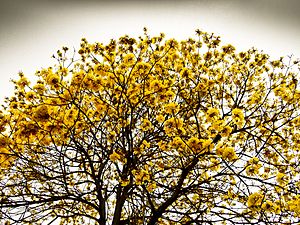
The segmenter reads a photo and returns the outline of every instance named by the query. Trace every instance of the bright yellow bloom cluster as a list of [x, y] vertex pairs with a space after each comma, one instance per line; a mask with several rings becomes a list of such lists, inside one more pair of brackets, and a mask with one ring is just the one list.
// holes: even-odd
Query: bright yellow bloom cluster
[[40, 105], [42, 106], [38, 106], [35, 110], [33, 116], [36, 121], [45, 122], [47, 122], [48, 121], [50, 116], [49, 114], [47, 105]]
[[184, 133], [185, 132], [183, 126], [183, 122], [181, 118], [179, 118], [171, 117], [171, 118], [165, 121], [164, 125], [164, 129], [165, 131], [168, 136], [171, 136]]
[[109, 157], [111, 161], [116, 162], [116, 161], [121, 159], [121, 155], [119, 154], [115, 151], [109, 156]]
[[152, 123], [147, 119], [142, 119], [140, 127], [143, 131], [147, 131], [151, 129], [152, 127]]
[[257, 157], [254, 157], [252, 158], [247, 162], [246, 167], [246, 173], [249, 175], [254, 175], [259, 173], [259, 169], [263, 166], [262, 165], [260, 161]]
[[214, 108], [209, 108], [206, 113], [206, 118], [207, 122], [213, 122], [215, 120], [219, 119], [220, 115], [220, 113], [218, 109]]
[[275, 211], [275, 207], [276, 207], [272, 201], [268, 200], [266, 200], [261, 206], [261, 208], [267, 212], [271, 212]]
[[229, 126], [225, 126], [225, 128], [224, 126], [220, 133], [221, 136], [223, 137], [227, 137], [231, 134], [232, 130], [233, 129]]
[[15, 156], [14, 158], [12, 154], [7, 148], [0, 147], [0, 166], [3, 168], [8, 168], [14, 160]]
[[198, 154], [198, 153], [202, 154], [208, 152], [213, 149], [212, 141], [209, 139], [199, 139], [196, 137], [192, 137], [186, 142], [187, 144], [187, 145], [191, 151]]
[[180, 137], [177, 137], [173, 138], [171, 145], [173, 148], [178, 149], [184, 149], [186, 148], [188, 143], [186, 144]]
[[236, 108], [232, 110], [232, 118], [234, 123], [240, 127], [244, 124], [244, 114], [242, 110], [237, 108]]
[[132, 173], [133, 174], [135, 178], [135, 182], [137, 185], [141, 185], [145, 183], [144, 182], [148, 181], [150, 179], [150, 175], [148, 171], [149, 170], [142, 169], [140, 170], [133, 170]]
[[179, 111], [179, 107], [177, 103], [173, 102], [169, 103], [164, 106], [164, 111], [168, 114], [175, 114]]
[[223, 159], [229, 161], [233, 161], [237, 159], [238, 158], [234, 149], [234, 147], [223, 146], [221, 145], [217, 145], [216, 150], [216, 154], [222, 158]]
[[289, 179], [286, 174], [279, 172], [276, 177], [276, 180], [279, 185], [284, 185], [288, 183]]
[[288, 209], [296, 214], [294, 215], [299, 217], [300, 215], [300, 195], [298, 195], [294, 197], [295, 198], [287, 202], [288, 208]]
[[248, 198], [247, 202], [247, 206], [252, 210], [259, 210], [261, 208], [263, 200], [264, 200], [264, 195], [260, 193], [256, 192], [252, 193]]
[[263, 210], [266, 213], [280, 214], [280, 209], [283, 203], [277, 200], [275, 201], [268, 200], [266, 196], [259, 192], [255, 192], [248, 196], [247, 205], [248, 207], [251, 211], [259, 213]]
[[161, 114], [160, 114], [156, 116], [156, 120], [160, 123], [164, 122], [165, 118], [165, 116]]

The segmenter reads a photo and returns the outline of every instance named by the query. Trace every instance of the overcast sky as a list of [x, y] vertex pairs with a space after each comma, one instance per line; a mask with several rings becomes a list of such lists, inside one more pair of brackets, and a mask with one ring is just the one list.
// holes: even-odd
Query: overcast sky
[[35, 71], [56, 62], [51, 59], [51, 55], [63, 46], [78, 48], [81, 38], [85, 37], [90, 41], [105, 42], [112, 38], [116, 39], [120, 36], [126, 34], [136, 37], [143, 34], [143, 27], [147, 27], [153, 36], [163, 32], [169, 37], [174, 37], [178, 39], [186, 39], [193, 36], [197, 28], [220, 35], [223, 43], [231, 43], [240, 50], [246, 50], [254, 46], [275, 58], [292, 54], [300, 58], [300, 44], [299, 40], [300, 28], [299, 24], [300, 18], [300, 0], [294, 0], [172, 0], [152, 0], [147, 1], [137, 0], [126, 1], [102, 0], [5, 0], [0, 3], [0, 100], [12, 93], [12, 85], [9, 85], [9, 79], [17, 77], [18, 71], [22, 70], [28, 77], [32, 77]]

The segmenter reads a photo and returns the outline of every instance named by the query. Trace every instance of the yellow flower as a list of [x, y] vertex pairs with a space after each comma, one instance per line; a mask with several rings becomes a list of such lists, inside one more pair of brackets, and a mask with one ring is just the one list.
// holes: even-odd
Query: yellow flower
[[31, 91], [28, 91], [25, 96], [25, 97], [28, 101], [32, 101], [35, 97], [36, 96], [35, 92]]
[[140, 185], [144, 184], [144, 182], [149, 180], [150, 178], [150, 176], [148, 170], [140, 169], [142, 170], [135, 171], [137, 170], [133, 170], [132, 172], [135, 178], [135, 181], [136, 185]]
[[149, 63], [145, 62], [140, 62], [136, 64], [135, 69], [140, 73], [147, 73], [148, 71], [151, 67], [151, 65]]
[[225, 74], [221, 73], [219, 73], [216, 78], [216, 81], [220, 83], [224, 83], [225, 82], [225, 78], [226, 78]]
[[26, 77], [22, 77], [18, 80], [17, 85], [22, 88], [23, 88], [27, 85], [29, 85], [29, 83], [30, 83]]
[[181, 78], [186, 79], [188, 79], [192, 78], [192, 73], [189, 69], [185, 68], [183, 68], [180, 72], [180, 74]]
[[123, 187], [129, 185], [130, 181], [129, 179], [124, 179], [126, 180], [120, 180], [121, 187], [122, 185]]
[[213, 171], [217, 171], [221, 168], [220, 164], [221, 164], [219, 160], [215, 158], [211, 158], [210, 161], [211, 165], [210, 163], [209, 169]]
[[157, 187], [156, 183], [152, 182], [148, 184], [146, 188], [148, 192], [153, 192], [156, 188]]
[[281, 61], [279, 60], [275, 60], [271, 62], [271, 63], [274, 68], [279, 67], [282, 65]]
[[259, 173], [259, 170], [261, 166], [257, 165], [251, 165], [247, 166], [246, 170], [246, 174], [249, 175], [254, 175]]
[[257, 192], [256, 192], [252, 194], [248, 197], [247, 205], [250, 209], [257, 210], [261, 207], [264, 196], [261, 194]]
[[175, 118], [173, 117], [165, 121], [164, 125], [164, 129], [167, 135], [170, 136], [174, 133], [175, 134], [174, 132], [178, 131], [182, 132], [183, 130], [182, 131], [183, 122], [181, 118]]
[[218, 109], [214, 108], [209, 108], [206, 113], [206, 120], [209, 122], [211, 122], [218, 119], [220, 117], [220, 113]]
[[199, 142], [200, 142], [198, 138], [196, 137], [192, 137], [187, 141], [187, 145], [191, 148], [193, 149], [194, 148], [198, 147]]
[[201, 83], [198, 83], [195, 89], [197, 91], [202, 92], [206, 92], [208, 87], [206, 83], [199, 82]]
[[165, 118], [163, 115], [160, 114], [156, 116], [156, 120], [160, 123], [164, 122]]
[[237, 108], [233, 109], [232, 112], [233, 118], [244, 118], [244, 114], [242, 110]]
[[150, 146], [150, 143], [145, 140], [143, 140], [142, 145], [147, 148], [150, 148], [151, 144]]
[[251, 105], [256, 104], [258, 104], [261, 100], [261, 95], [260, 94], [262, 93], [256, 93], [254, 94], [250, 97], [249, 98], [247, 101], [247, 104]]
[[176, 114], [178, 112], [179, 108], [177, 103], [176, 102], [173, 102], [166, 104], [164, 107], [165, 112], [169, 114]]
[[300, 195], [298, 195], [291, 200], [287, 202], [288, 207], [288, 211], [289, 210], [293, 212], [298, 216], [300, 216]]
[[6, 168], [10, 167], [11, 163], [13, 160], [13, 158], [11, 154], [13, 154], [6, 148], [0, 147], [0, 168]]
[[36, 108], [34, 112], [33, 117], [36, 121], [44, 122], [48, 121], [48, 120], [50, 117], [48, 110], [48, 107], [45, 105], [41, 105]]
[[175, 94], [172, 90], [167, 90], [169, 91], [166, 91], [164, 95], [165, 95], [168, 100], [172, 100], [174, 98]]
[[143, 131], [147, 131], [151, 129], [152, 127], [152, 123], [147, 119], [142, 119], [140, 127]]
[[195, 153], [204, 153], [211, 150], [213, 148], [212, 141], [209, 139], [199, 139], [196, 137], [191, 137], [187, 142], [187, 144], [191, 150]]
[[64, 67], [62, 67], [59, 71], [60, 74], [64, 76], [66, 76], [68, 73], [69, 72], [68, 68]]
[[279, 172], [276, 177], [276, 181], [281, 185], [284, 185], [288, 183], [288, 179], [289, 180], [287, 175], [283, 173], [281, 173]]
[[244, 114], [242, 110], [237, 108], [236, 108], [232, 110], [232, 116], [233, 120], [236, 125], [241, 126], [244, 124]]
[[203, 143], [202, 144], [203, 148], [205, 148], [209, 151], [211, 151], [212, 150], [214, 146], [211, 139], [204, 139], [206, 140], [202, 139], [199, 141]]
[[263, 166], [262, 165], [260, 162], [259, 158], [255, 157], [251, 158], [247, 163], [246, 172], [247, 175], [254, 175], [259, 173], [259, 169]]
[[167, 146], [167, 144], [162, 141], [159, 141], [158, 144], [159, 148], [163, 151], [167, 151], [169, 146]]
[[55, 86], [58, 85], [59, 81], [60, 83], [60, 79], [59, 75], [58, 75], [54, 73], [50, 73], [47, 77], [46, 79], [47, 83], [51, 86]]
[[130, 66], [134, 65], [135, 61], [135, 55], [132, 53], [128, 53], [130, 54], [125, 55], [123, 61], [124, 59], [124, 63], [128, 65], [129, 66]]
[[225, 54], [230, 54], [234, 53], [235, 49], [235, 47], [230, 44], [229, 44], [225, 46], [222, 46], [222, 49]]
[[215, 82], [214, 80], [207, 80], [207, 87], [212, 88], [214, 86]]
[[249, 160], [249, 164], [257, 164], [261, 161], [256, 157], [254, 157]]
[[18, 102], [14, 101], [13, 101], [11, 102], [10, 103], [10, 107], [13, 111], [13, 109], [18, 109], [19, 107], [17, 106], [19, 106]]
[[222, 158], [229, 161], [233, 161], [233, 160], [237, 159], [237, 157], [235, 151], [233, 147], [225, 147], [222, 154]]
[[35, 89], [38, 94], [43, 94], [44, 93], [46, 89], [43, 83], [38, 83], [33, 87], [34, 91]]
[[162, 91], [163, 87], [164, 89], [165, 87], [160, 80], [154, 79], [156, 80], [151, 81], [150, 86], [150, 90], [155, 91], [153, 92], [157, 92]]
[[262, 209], [266, 210], [264, 211], [272, 212], [273, 210], [273, 202], [272, 202], [268, 200], [265, 200], [267, 201], [262, 204]]
[[224, 120], [215, 120], [211, 125], [211, 129], [216, 130], [218, 132], [222, 130], [224, 126]]
[[157, 100], [160, 102], [164, 102], [168, 101], [168, 96], [164, 93], [160, 93], [158, 96]]
[[0, 138], [0, 148], [5, 147], [9, 144], [10, 140], [8, 137], [2, 136]]
[[73, 125], [78, 115], [78, 110], [74, 107], [72, 107], [72, 108], [66, 111], [64, 117], [64, 123], [67, 125]]
[[229, 126], [225, 126], [220, 133], [221, 136], [223, 137], [227, 137], [231, 134], [232, 130], [233, 129]]
[[216, 128], [215, 130], [213, 126], [210, 126], [208, 129], [208, 134], [210, 138], [214, 138], [218, 133], [218, 131]]
[[111, 161], [116, 162], [116, 161], [121, 159], [121, 155], [119, 155], [115, 150], [109, 157]]
[[238, 158], [233, 147], [222, 146], [222, 144], [218, 144], [216, 148], [216, 154], [219, 156], [223, 159], [229, 161], [233, 161], [237, 159]]
[[92, 89], [95, 85], [94, 86], [95, 82], [95, 78], [96, 78], [94, 74], [92, 72], [88, 72], [84, 77], [82, 81], [82, 83], [85, 88], [89, 88]]
[[213, 56], [214, 55], [210, 52], [206, 52], [204, 55], [204, 59], [207, 61], [209, 61]]
[[180, 137], [177, 137], [173, 138], [171, 145], [175, 148], [184, 148], [186, 145], [185, 144]]

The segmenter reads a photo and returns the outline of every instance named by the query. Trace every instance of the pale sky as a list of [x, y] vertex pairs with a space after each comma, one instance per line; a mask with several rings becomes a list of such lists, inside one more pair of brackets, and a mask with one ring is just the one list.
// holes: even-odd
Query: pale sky
[[8, 0], [0, 2], [0, 103], [5, 96], [11, 96], [13, 89], [8, 80], [17, 77], [17, 73], [21, 70], [30, 78], [36, 70], [52, 65], [56, 62], [50, 56], [63, 46], [78, 49], [81, 37], [85, 37], [90, 41], [105, 42], [112, 38], [117, 39], [121, 36], [127, 34], [136, 38], [143, 34], [143, 27], [147, 27], [151, 35], [157, 35], [162, 31], [169, 37], [176, 38], [180, 40], [195, 37], [194, 32], [197, 28], [220, 35], [223, 44], [230, 43], [240, 50], [246, 50], [254, 46], [268, 54], [273, 58], [294, 54], [296, 58], [300, 58], [300, 28], [299, 24], [300, 18], [300, 1], [296, 0], [175, 0], [152, 0], [147, 1], [139, 0], [124, 1], [94, 0]]

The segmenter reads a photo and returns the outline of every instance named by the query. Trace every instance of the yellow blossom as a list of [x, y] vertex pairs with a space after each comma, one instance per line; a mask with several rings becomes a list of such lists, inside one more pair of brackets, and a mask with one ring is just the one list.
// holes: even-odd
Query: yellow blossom
[[192, 73], [189, 69], [185, 68], [181, 70], [183, 71], [180, 72], [180, 76], [184, 79], [190, 79], [192, 77]]
[[38, 106], [34, 112], [34, 115], [33, 116], [36, 121], [47, 122], [50, 117], [48, 110], [48, 107], [45, 105], [40, 105], [42, 106]]
[[279, 185], [283, 185], [287, 184], [288, 180], [289, 180], [287, 175], [283, 173], [279, 172], [276, 177], [276, 181], [277, 181]]
[[121, 155], [119, 155], [115, 150], [109, 157], [111, 161], [116, 162], [116, 161], [121, 159]]
[[209, 122], [211, 122], [215, 120], [219, 119], [220, 115], [220, 113], [218, 109], [214, 108], [209, 108], [206, 113], [206, 120]]
[[55, 86], [58, 85], [60, 81], [60, 78], [58, 74], [54, 73], [50, 73], [47, 77], [46, 80], [49, 85], [53, 87], [57, 87]]
[[177, 103], [176, 102], [173, 102], [166, 104], [164, 107], [165, 112], [169, 114], [176, 114], [178, 112], [179, 108]]
[[233, 161], [237, 159], [238, 158], [233, 147], [222, 146], [221, 144], [216, 146], [216, 154], [222, 158], [223, 159], [229, 161]]
[[225, 126], [225, 128], [224, 126], [220, 133], [222, 137], [227, 137], [231, 134], [232, 130], [233, 129], [229, 126]]
[[274, 205], [272, 201], [266, 200], [262, 205], [262, 209], [268, 212], [272, 212], [274, 207]]
[[300, 195], [298, 195], [293, 198], [293, 199], [288, 201], [287, 203], [288, 209], [296, 214], [296, 216], [300, 216]]
[[1, 167], [4, 168], [8, 168], [11, 164], [12, 160], [13, 162], [13, 157], [11, 152], [6, 148], [2, 147], [0, 147], [0, 169]]
[[156, 120], [160, 123], [164, 122], [165, 118], [162, 114], [160, 114], [156, 116]]
[[144, 118], [145, 119], [142, 119], [140, 127], [143, 131], [147, 131], [151, 129], [152, 128], [152, 124], [149, 120]]
[[244, 123], [244, 114], [242, 110], [237, 108], [236, 108], [232, 110], [232, 116], [234, 123], [238, 125], [238, 126], [242, 126]]
[[263, 195], [257, 192], [252, 193], [248, 198], [247, 205], [251, 210], [259, 210], [260, 206], [261, 207], [264, 197]]

